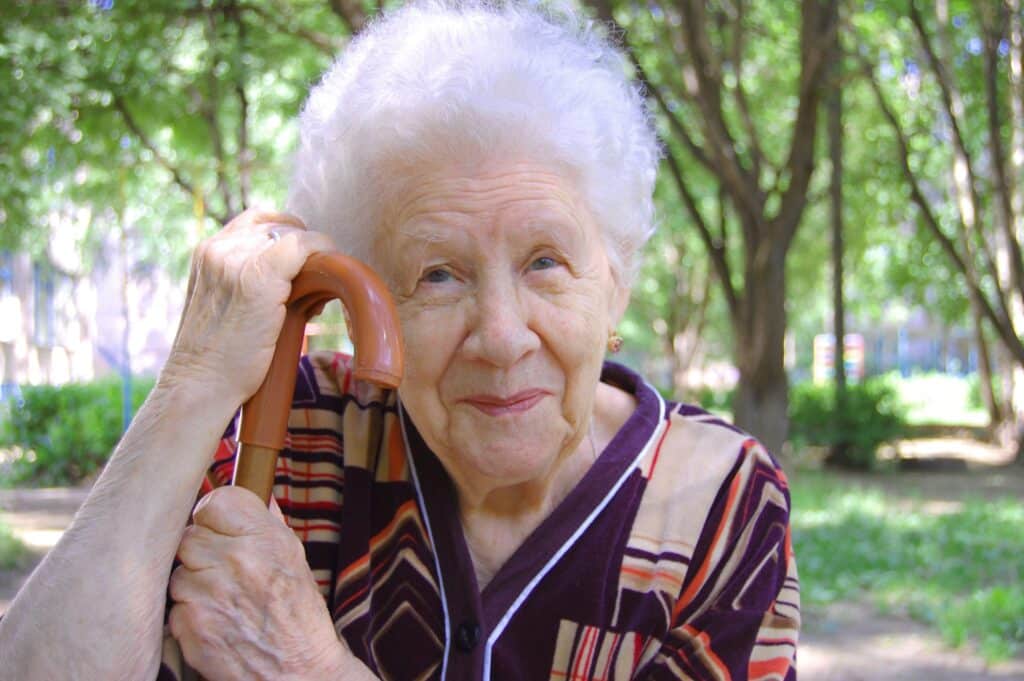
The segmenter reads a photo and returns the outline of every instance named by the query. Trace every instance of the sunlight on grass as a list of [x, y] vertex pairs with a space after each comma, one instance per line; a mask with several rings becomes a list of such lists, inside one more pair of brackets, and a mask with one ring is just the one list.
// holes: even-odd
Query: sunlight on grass
[[941, 424], [975, 426], [985, 426], [988, 422], [988, 416], [983, 408], [970, 404], [971, 383], [968, 378], [949, 374], [931, 373], [924, 373], [896, 378], [893, 382], [901, 402], [908, 407], [907, 422], [913, 424]]
[[803, 602], [811, 607], [845, 599], [870, 599], [883, 611], [900, 611], [937, 628], [951, 645], [975, 644], [989, 660], [1005, 659], [1024, 648], [1024, 530], [1024, 504], [1011, 499], [974, 500], [966, 502], [961, 509], [945, 514], [929, 514], [918, 505], [910, 508], [887, 499], [881, 489], [851, 485], [827, 474], [802, 472], [793, 477], [793, 527]]

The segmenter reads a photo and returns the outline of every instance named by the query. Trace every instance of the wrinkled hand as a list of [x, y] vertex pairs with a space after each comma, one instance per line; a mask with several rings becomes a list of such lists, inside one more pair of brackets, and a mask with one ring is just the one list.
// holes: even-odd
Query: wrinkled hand
[[253, 493], [238, 487], [222, 487], [210, 493], [199, 502], [193, 514], [194, 524], [187, 528], [178, 551], [182, 564], [171, 574], [170, 594], [175, 603], [168, 618], [171, 634], [178, 640], [186, 661], [209, 681], [265, 679], [314, 679], [341, 678], [352, 654], [337, 637], [329, 614], [308, 567], [300, 541], [285, 524], [278, 508], [275, 516]]
[[286, 214], [247, 209], [214, 236], [200, 243], [193, 255], [186, 302], [181, 321], [164, 374], [167, 379], [196, 379], [225, 393], [225, 398], [239, 404], [255, 394], [268, 369], [285, 315], [285, 305], [291, 289], [291, 283], [311, 253], [333, 250], [332, 241], [325, 234], [308, 231], [297, 217]]

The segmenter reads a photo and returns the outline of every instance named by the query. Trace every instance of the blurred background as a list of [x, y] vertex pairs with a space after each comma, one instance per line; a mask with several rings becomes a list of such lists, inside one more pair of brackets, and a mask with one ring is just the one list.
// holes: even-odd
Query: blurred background
[[[586, 9], [623, 40], [634, 76], [645, 88], [665, 152], [656, 196], [660, 220], [621, 332], [627, 341], [621, 359], [646, 373], [664, 394], [727, 415], [771, 446], [789, 472], [805, 617], [799, 669], [803, 679], [1024, 679], [1024, 457], [1020, 452], [1024, 380], [1024, 90], [1021, 0], [587, 0]], [[168, 352], [180, 313], [191, 249], [245, 207], [282, 205], [296, 133], [294, 118], [311, 83], [381, 7], [369, 0], [97, 0], [78, 2], [0, 0], [0, 608], [1, 612], [32, 567], [59, 536], [152, 383]], [[333, 306], [309, 328], [311, 347], [348, 348], [341, 309]]]

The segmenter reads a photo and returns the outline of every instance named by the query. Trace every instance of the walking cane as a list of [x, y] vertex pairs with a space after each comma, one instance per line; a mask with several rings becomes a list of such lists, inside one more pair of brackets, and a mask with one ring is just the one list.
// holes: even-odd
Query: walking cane
[[274, 481], [277, 457], [284, 444], [296, 379], [297, 369], [306, 321], [321, 311], [328, 301], [339, 298], [347, 310], [355, 353], [353, 376], [387, 388], [397, 388], [403, 372], [403, 354], [397, 313], [389, 291], [376, 274], [360, 261], [340, 254], [316, 253], [309, 258], [293, 282], [285, 319], [269, 370], [260, 388], [242, 408], [241, 427], [232, 484], [251, 490], [269, 504]]

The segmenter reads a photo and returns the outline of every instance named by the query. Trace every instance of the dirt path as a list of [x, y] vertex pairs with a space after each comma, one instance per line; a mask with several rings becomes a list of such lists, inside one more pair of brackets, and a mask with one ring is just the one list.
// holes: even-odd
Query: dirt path
[[[967, 651], [949, 650], [936, 633], [916, 621], [896, 615], [879, 615], [870, 605], [849, 602], [836, 604], [822, 611], [805, 611], [798, 666], [800, 681], [943, 681], [1024, 680], [1024, 658], [989, 667], [979, 657]], [[88, 492], [82, 489], [53, 489], [49, 490], [0, 490], [0, 516], [30, 548], [29, 560], [18, 570], [0, 572], [0, 612], [4, 611], [33, 568], [56, 542]], [[1017, 470], [973, 467], [969, 471], [953, 473], [908, 473], [886, 477], [850, 475], [850, 483], [881, 486], [886, 492], [915, 504], [956, 505], [969, 498], [989, 497], [994, 494], [1024, 497], [1024, 474]]]
[[948, 649], [935, 632], [907, 617], [880, 615], [871, 605], [847, 602], [834, 604], [822, 612], [804, 612], [804, 623], [799, 650], [798, 669], [800, 681], [967, 681], [1024, 679], [1024, 658], [988, 667], [980, 657], [969, 652]]
[[28, 552], [19, 568], [12, 570], [0, 570], [0, 613], [4, 612], [15, 595], [35, 567], [56, 543], [88, 493], [88, 489], [74, 488], [54, 488], [52, 489], [14, 490], [0, 489], [0, 518], [12, 529], [14, 533], [28, 548]]

